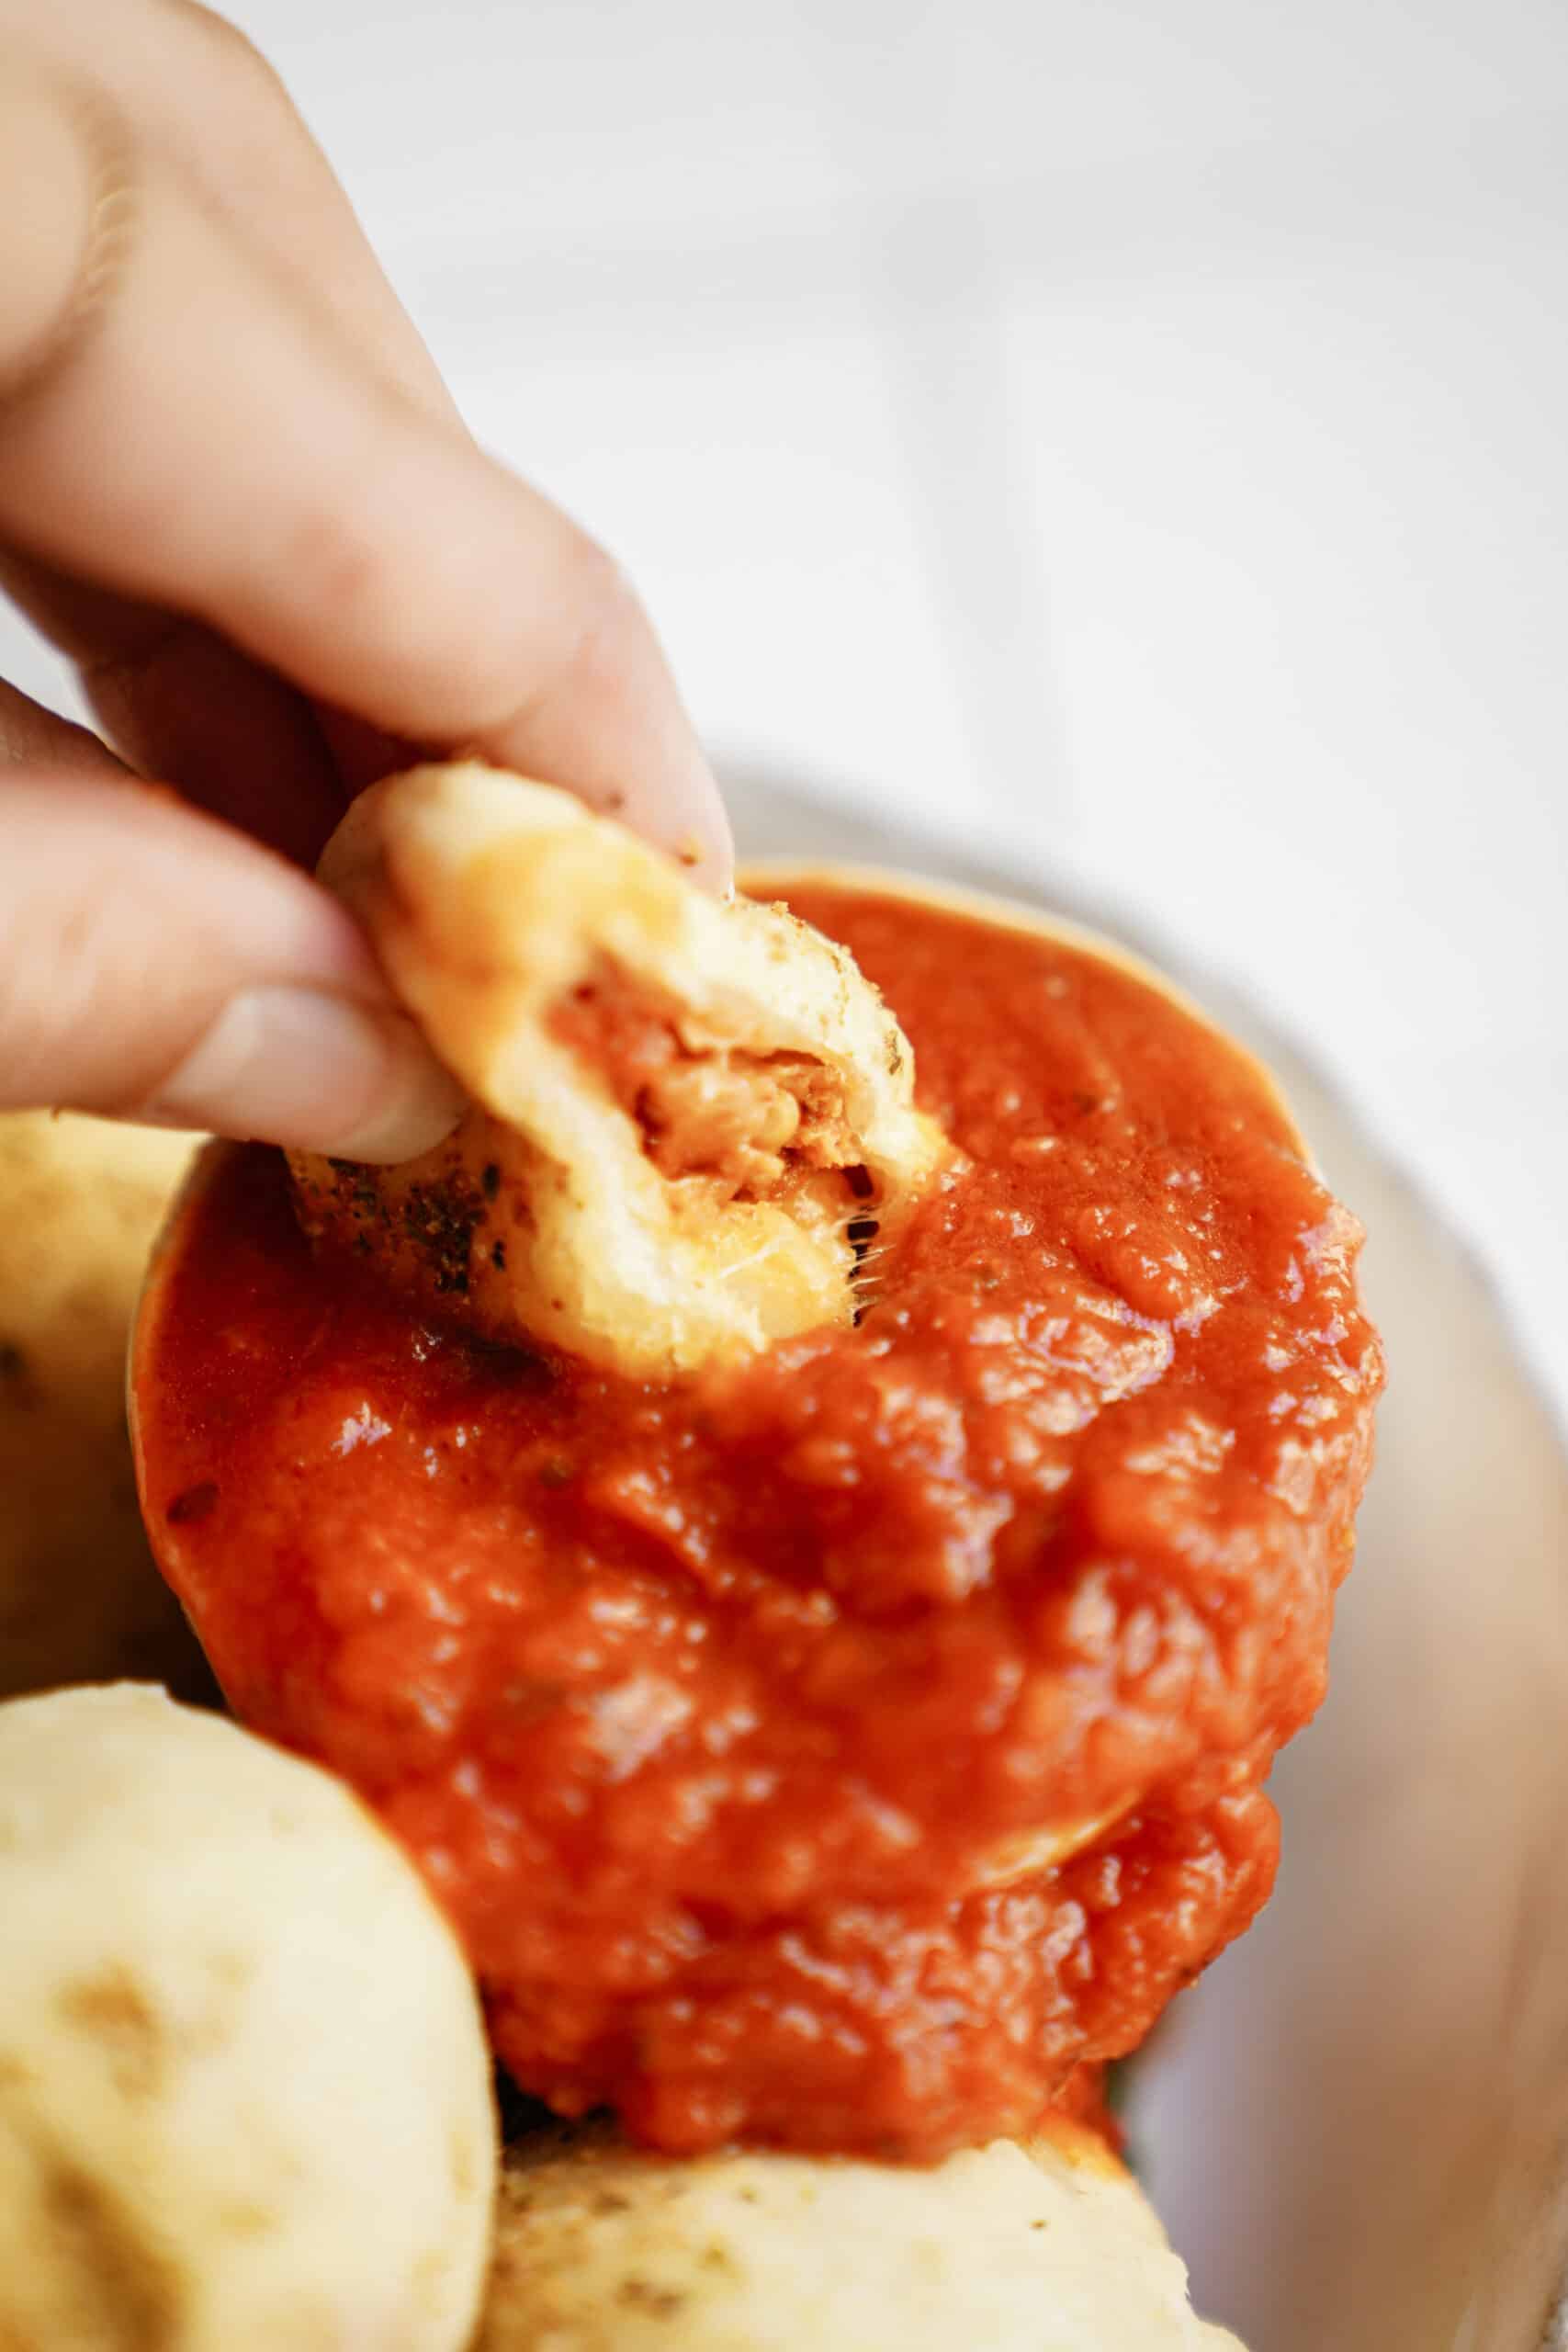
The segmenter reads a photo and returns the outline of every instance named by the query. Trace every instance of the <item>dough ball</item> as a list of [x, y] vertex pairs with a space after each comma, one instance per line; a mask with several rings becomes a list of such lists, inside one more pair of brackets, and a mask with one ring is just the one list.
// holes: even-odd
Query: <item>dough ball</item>
[[194, 1138], [66, 1114], [0, 1113], [0, 1697], [74, 1680], [126, 1674], [157, 1677], [186, 1697], [207, 1696], [211, 1687], [196, 1640], [151, 1560], [138, 1509], [123, 1400], [128, 1331], [148, 1255], [167, 1204], [192, 1155]]
[[505, 2155], [487, 2317], [474, 2352], [1241, 2352], [1233, 2337], [1197, 2320], [1188, 2303], [1184, 2269], [1132, 2177], [1089, 2132], [1066, 2124], [1026, 2147], [1000, 2140], [927, 2169], [749, 2153], [673, 2162], [628, 2150], [607, 2126], [544, 2129], [517, 2143]]
[[454, 1940], [413, 1871], [342, 1785], [215, 1715], [181, 1708], [150, 1687], [123, 1684], [10, 1701], [0, 1713], [0, 2346], [26, 2352], [462, 2352], [476, 2315], [487, 2257], [496, 2172], [491, 2076], [475, 1993]]

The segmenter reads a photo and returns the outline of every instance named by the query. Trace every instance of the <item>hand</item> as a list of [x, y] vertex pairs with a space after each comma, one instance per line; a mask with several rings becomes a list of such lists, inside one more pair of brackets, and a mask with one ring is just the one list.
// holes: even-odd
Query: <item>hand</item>
[[76, 664], [107, 745], [0, 684], [0, 1104], [69, 1104], [385, 1160], [433, 1144], [457, 1115], [453, 1088], [389, 999], [364, 940], [306, 872], [350, 793], [423, 749], [466, 749], [572, 789], [726, 882], [730, 850], [717, 795], [642, 609], [605, 554], [552, 504], [477, 448], [369, 250], [341, 189], [270, 70], [232, 28], [188, 0], [0, 0], [0, 582]]

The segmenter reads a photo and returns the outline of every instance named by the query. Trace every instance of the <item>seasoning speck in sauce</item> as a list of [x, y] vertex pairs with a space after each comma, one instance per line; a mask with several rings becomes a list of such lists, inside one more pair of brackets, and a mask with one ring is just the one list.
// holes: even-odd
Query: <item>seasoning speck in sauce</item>
[[1354, 1284], [1359, 1230], [1304, 1166], [1289, 1122], [1255, 1066], [1141, 978], [1077, 946], [915, 900], [815, 886], [790, 893], [795, 910], [851, 947], [913, 1041], [920, 1098], [968, 1158], [890, 1240], [866, 1233], [862, 1319], [665, 1387], [414, 1323], [350, 1251], [311, 1258], [275, 1153], [235, 1152], [189, 1211], [143, 1322], [138, 1375], [144, 1501], [162, 1559], [241, 1715], [354, 1781], [420, 1864], [480, 1973], [498, 2050], [521, 2084], [566, 2114], [614, 2103], [634, 2133], [673, 2152], [743, 2140], [920, 2159], [1030, 2125], [1142, 2038], [1169, 1996], [1255, 1915], [1274, 1874], [1277, 1820], [1261, 1786], [1273, 1755], [1321, 1700], [1333, 1593], [1348, 1565], [1382, 1365]]

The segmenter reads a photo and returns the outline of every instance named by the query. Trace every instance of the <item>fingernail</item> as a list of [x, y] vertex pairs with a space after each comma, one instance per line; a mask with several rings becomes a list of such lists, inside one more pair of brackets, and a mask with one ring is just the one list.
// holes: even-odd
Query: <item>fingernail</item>
[[139, 1115], [153, 1121], [373, 1162], [392, 1163], [416, 1157], [446, 1136], [461, 1114], [465, 1098], [450, 1074], [434, 1058], [414, 1023], [401, 1013], [308, 988], [270, 985], [234, 996]]
[[732, 895], [734, 885], [735, 850], [728, 815], [716, 784], [705, 763], [694, 797], [694, 822], [690, 831], [677, 843], [677, 854], [699, 882], [722, 899]]

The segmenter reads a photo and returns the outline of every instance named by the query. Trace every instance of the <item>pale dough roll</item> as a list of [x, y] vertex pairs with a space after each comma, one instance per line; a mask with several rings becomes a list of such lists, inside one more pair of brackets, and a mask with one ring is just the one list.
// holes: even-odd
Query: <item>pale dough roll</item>
[[159, 1677], [189, 1696], [209, 1689], [201, 1657], [176, 1603], [153, 1567], [141, 1526], [126, 1426], [123, 1369], [130, 1318], [156, 1228], [193, 1153], [195, 1138], [68, 1114], [0, 1113], [0, 1695], [118, 1673]]
[[955, 2155], [931, 2170], [748, 2153], [677, 2163], [635, 2153], [601, 2125], [539, 2132], [508, 2151], [504, 2161], [487, 2313], [473, 2352], [1242, 2352], [1235, 2338], [1192, 2315], [1183, 2267], [1131, 2176], [1087, 2132], [1066, 2124], [1026, 2148], [1004, 2141]]
[[0, 2346], [51, 2352], [462, 2352], [474, 2320], [485, 2268], [496, 2165], [491, 2072], [476, 1997], [456, 1942], [411, 1866], [342, 1784], [214, 1715], [178, 1707], [151, 1687], [123, 1684], [10, 1701], [0, 1713]]

